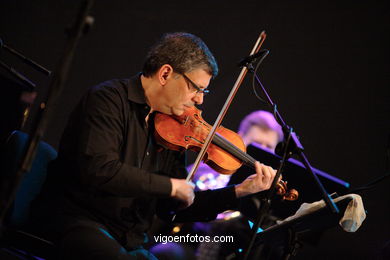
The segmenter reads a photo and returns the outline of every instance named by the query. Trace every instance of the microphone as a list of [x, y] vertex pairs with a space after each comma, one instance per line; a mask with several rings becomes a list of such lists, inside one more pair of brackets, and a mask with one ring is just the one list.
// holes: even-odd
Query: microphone
[[258, 58], [262, 58], [269, 54], [269, 50], [265, 49], [261, 49], [263, 50], [260, 50], [256, 53], [252, 55], [246, 57], [240, 60], [238, 64], [236, 64], [240, 67], [246, 66], [247, 67], [252, 63], [256, 62]]

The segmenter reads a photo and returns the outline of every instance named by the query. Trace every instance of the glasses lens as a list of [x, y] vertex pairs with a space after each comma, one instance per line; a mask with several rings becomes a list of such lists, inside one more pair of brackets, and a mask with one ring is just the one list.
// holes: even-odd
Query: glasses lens
[[207, 89], [205, 89], [200, 92], [203, 93], [205, 95], [209, 94], [210, 91]]
[[190, 86], [191, 84], [191, 87], [188, 87], [192, 89], [193, 93], [197, 94], [200, 93], [204, 94], [205, 95], [209, 93], [209, 90], [207, 89], [202, 89], [198, 87], [195, 83], [184, 74], [182, 74], [185, 79]]

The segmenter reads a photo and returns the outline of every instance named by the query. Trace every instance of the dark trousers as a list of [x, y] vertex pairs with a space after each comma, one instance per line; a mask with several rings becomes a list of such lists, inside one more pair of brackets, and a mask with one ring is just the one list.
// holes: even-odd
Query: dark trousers
[[59, 259], [64, 260], [107, 260], [116, 259], [120, 260], [141, 259], [145, 259], [158, 260], [155, 256], [143, 248], [135, 249], [137, 250], [128, 251], [110, 234], [104, 226], [94, 222], [88, 221], [82, 221], [84, 222], [79, 222], [67, 231], [60, 244]]

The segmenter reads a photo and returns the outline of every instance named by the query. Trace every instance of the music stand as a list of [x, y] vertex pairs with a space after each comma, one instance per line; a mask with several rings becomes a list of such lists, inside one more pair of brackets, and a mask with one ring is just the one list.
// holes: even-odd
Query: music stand
[[349, 203], [353, 199], [350, 197], [346, 197], [335, 203], [340, 210], [338, 213], [332, 213], [325, 206], [311, 213], [280, 223], [282, 224], [276, 224], [259, 233], [256, 238], [254, 245], [256, 247], [271, 243], [272, 247], [281, 246], [284, 250], [282, 257], [282, 259], [288, 259], [297, 253], [297, 249], [299, 249], [299, 237], [310, 232], [321, 231], [336, 226], [343, 215]]
[[[282, 201], [279, 199], [274, 199], [271, 205], [272, 215], [281, 218], [285, 218], [295, 213], [301, 204], [305, 202], [307, 203], [317, 201], [322, 199], [321, 195], [318, 191], [311, 178], [307, 173], [306, 169], [302, 163], [291, 158], [286, 162], [283, 174], [283, 180], [287, 181], [288, 187], [298, 190], [299, 196], [296, 201]], [[321, 170], [313, 168], [314, 173], [318, 176], [326, 189], [331, 193], [336, 192], [339, 196], [347, 193], [350, 186], [349, 182], [340, 179], [335, 176]], [[260, 162], [275, 168], [277, 168], [280, 162], [281, 157], [268, 151], [254, 144], [252, 144], [247, 146], [247, 153]], [[249, 175], [253, 174], [253, 170], [247, 166], [243, 166], [232, 175], [228, 184], [238, 184], [245, 180]], [[248, 199], [244, 199], [241, 205], [246, 212], [249, 213], [249, 217], [252, 217], [256, 210], [252, 204]], [[263, 192], [256, 195], [258, 197], [264, 196]]]

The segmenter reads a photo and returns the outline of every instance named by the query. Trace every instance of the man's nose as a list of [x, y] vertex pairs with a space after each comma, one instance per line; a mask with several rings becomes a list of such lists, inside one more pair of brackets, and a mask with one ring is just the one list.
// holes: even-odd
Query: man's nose
[[204, 94], [200, 92], [201, 93], [196, 93], [193, 99], [194, 102], [198, 105], [202, 104], [203, 102]]

